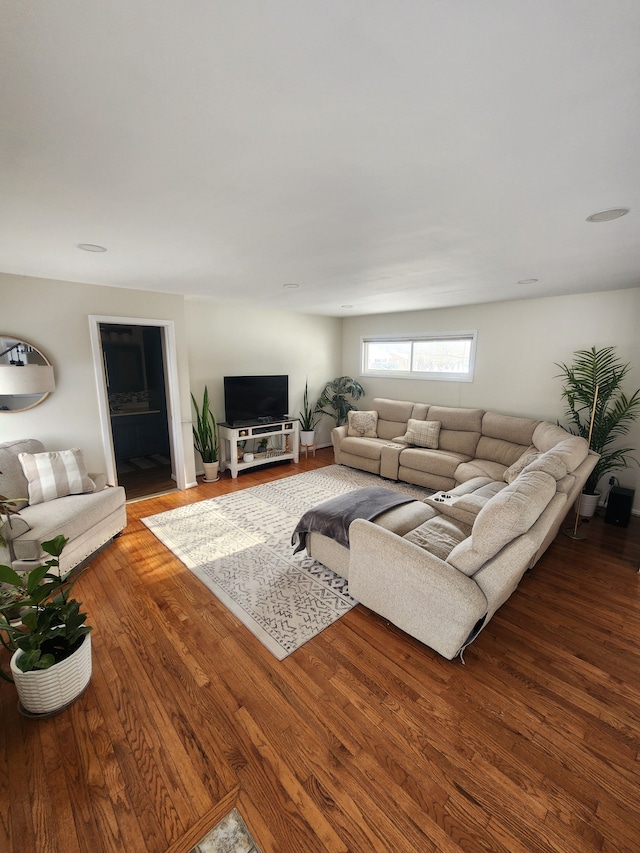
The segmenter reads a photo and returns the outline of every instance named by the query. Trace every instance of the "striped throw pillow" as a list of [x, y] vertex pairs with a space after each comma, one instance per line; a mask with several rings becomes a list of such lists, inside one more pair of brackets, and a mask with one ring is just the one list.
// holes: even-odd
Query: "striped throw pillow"
[[34, 454], [20, 453], [18, 457], [28, 483], [29, 504], [32, 505], [56, 499], [64, 496], [95, 491], [95, 483], [89, 478], [80, 449], [73, 448], [69, 450]]

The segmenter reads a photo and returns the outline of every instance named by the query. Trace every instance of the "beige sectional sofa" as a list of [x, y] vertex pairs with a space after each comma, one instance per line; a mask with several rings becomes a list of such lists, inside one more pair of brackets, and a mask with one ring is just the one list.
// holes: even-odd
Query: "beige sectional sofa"
[[[121, 487], [107, 487], [104, 474], [90, 474], [83, 477], [87, 491], [44, 500], [34, 503], [25, 500], [18, 504], [19, 515], [13, 515], [10, 526], [4, 517], [0, 518], [0, 531], [7, 545], [0, 544], [0, 563], [12, 566], [18, 572], [28, 571], [39, 565], [45, 556], [40, 544], [62, 533], [69, 540], [60, 558], [60, 573], [65, 572], [77, 566], [106, 544], [126, 526], [125, 490]], [[28, 498], [30, 493], [29, 484], [18, 455], [23, 453], [33, 455], [46, 453], [43, 444], [33, 438], [0, 443], [0, 494], [8, 498]]]
[[[332, 435], [336, 462], [440, 492], [384, 512], [373, 521], [354, 520], [349, 529], [350, 549], [319, 533], [311, 532], [307, 538], [307, 553], [348, 579], [352, 596], [448, 659], [461, 655], [552, 541], [598, 458], [581, 438], [571, 435], [555, 424], [472, 409], [451, 408], [379, 399], [373, 401], [375, 429], [365, 423], [367, 435], [349, 435], [348, 425], [335, 428]], [[415, 446], [410, 439], [425, 441], [436, 447]], [[353, 432], [364, 431], [355, 414]]]

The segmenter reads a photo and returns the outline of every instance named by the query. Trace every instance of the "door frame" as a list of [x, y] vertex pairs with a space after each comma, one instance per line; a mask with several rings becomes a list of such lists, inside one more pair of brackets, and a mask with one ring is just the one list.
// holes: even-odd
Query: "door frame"
[[89, 323], [98, 401], [102, 442], [104, 449], [107, 479], [112, 484], [117, 484], [117, 472], [111, 427], [110, 412], [100, 334], [100, 324], [151, 326], [159, 328], [161, 333], [166, 392], [166, 403], [172, 463], [178, 489], [183, 490], [187, 488], [185, 466], [184, 447], [182, 437], [177, 356], [174, 321], [146, 318], [97, 315], [89, 315]]

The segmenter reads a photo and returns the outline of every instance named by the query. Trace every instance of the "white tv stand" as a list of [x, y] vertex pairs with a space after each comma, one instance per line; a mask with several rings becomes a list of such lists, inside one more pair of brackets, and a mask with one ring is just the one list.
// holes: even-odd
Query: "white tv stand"
[[[218, 432], [220, 440], [220, 471], [230, 470], [232, 478], [237, 478], [239, 472], [250, 468], [257, 467], [277, 461], [292, 460], [297, 463], [299, 459], [299, 423], [295, 418], [282, 421], [256, 424], [248, 426], [234, 426], [224, 423], [218, 424]], [[268, 439], [268, 447], [266, 451], [258, 451], [258, 446], [263, 439]], [[250, 461], [243, 461], [243, 453], [254, 453], [254, 459]], [[238, 445], [243, 441], [247, 442], [244, 448]]]

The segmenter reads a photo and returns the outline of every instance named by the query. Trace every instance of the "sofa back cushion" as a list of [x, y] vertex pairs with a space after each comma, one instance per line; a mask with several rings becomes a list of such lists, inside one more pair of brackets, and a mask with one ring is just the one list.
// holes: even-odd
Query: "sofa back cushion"
[[527, 447], [533, 443], [533, 433], [541, 421], [537, 420], [505, 415], [493, 412], [485, 412], [482, 421], [482, 436], [502, 440], [517, 445]]
[[517, 444], [501, 439], [491, 437], [481, 436], [478, 442], [476, 450], [475, 458], [495, 462], [508, 467], [514, 464], [522, 455], [528, 451], [529, 446]]
[[384, 398], [375, 398], [372, 402], [372, 408], [378, 412], [377, 434], [380, 439], [390, 440], [406, 432], [408, 420], [412, 418], [425, 421], [429, 407], [428, 404], [422, 404], [406, 401], [391, 400]]
[[43, 451], [44, 447], [40, 441], [33, 439], [25, 439], [6, 442], [0, 445], [0, 494], [8, 498], [24, 498], [21, 502], [15, 505], [16, 509], [22, 508], [28, 504], [28, 483], [17, 455], [22, 452], [35, 453]]
[[481, 433], [482, 419], [484, 411], [480, 409], [430, 406], [427, 415], [427, 421], [440, 421], [441, 427], [438, 442], [438, 449], [449, 451], [473, 458], [476, 450]]
[[568, 473], [574, 471], [587, 457], [589, 450], [587, 441], [579, 436], [575, 436], [558, 425], [543, 421], [536, 429], [533, 436], [533, 443], [540, 451], [545, 452], [553, 449], [562, 454]]
[[556, 493], [556, 481], [552, 476], [540, 471], [524, 472], [511, 484], [506, 486], [488, 502], [478, 514], [473, 525], [471, 536], [454, 548], [447, 559], [454, 567], [468, 575], [473, 575], [486, 561], [494, 556], [508, 543], [528, 530], [535, 523]]

